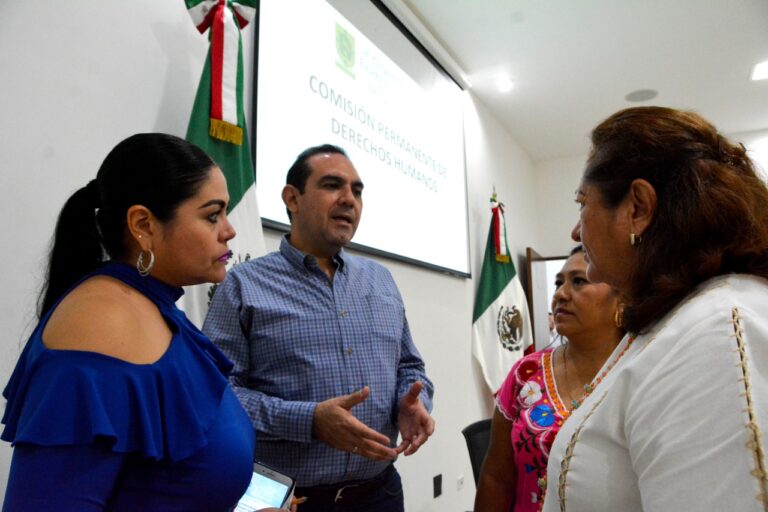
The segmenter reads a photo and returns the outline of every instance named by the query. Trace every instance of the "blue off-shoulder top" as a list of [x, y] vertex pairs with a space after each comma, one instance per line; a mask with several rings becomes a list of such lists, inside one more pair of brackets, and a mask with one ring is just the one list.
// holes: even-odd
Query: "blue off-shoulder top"
[[31, 336], [3, 393], [8, 403], [1, 421], [6, 425], [0, 437], [15, 446], [3, 510], [112, 511], [229, 511], [246, 489], [251, 477], [255, 441], [253, 427], [226, 380], [233, 364], [186, 317], [174, 304], [184, 292], [150, 277], [141, 277], [133, 267], [112, 261], [90, 275], [109, 275], [137, 289], [155, 303], [174, 334], [169, 347], [159, 360], [151, 364], [134, 364], [95, 352], [47, 349], [40, 338], [52, 311], [44, 316]]

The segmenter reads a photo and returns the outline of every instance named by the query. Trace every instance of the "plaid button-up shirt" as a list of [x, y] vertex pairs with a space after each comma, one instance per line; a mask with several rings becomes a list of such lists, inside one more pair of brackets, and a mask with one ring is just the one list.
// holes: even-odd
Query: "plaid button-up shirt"
[[372, 477], [383, 471], [388, 462], [378, 462], [332, 448], [312, 438], [312, 419], [316, 403], [370, 386], [370, 397], [352, 409], [353, 414], [365, 424], [389, 437], [395, 446], [398, 434], [396, 422], [399, 400], [417, 379], [425, 383], [420, 399], [430, 411], [433, 385], [426, 376], [423, 361], [412, 340], [400, 294], [389, 272], [382, 266], [369, 259], [350, 255], [342, 251], [336, 257], [337, 270], [332, 281], [323, 273], [313, 256], [302, 253], [290, 245], [286, 236], [281, 242], [280, 251], [236, 265], [215, 292], [203, 330], [234, 363], [231, 382], [257, 433], [256, 459], [297, 478], [297, 486], [311, 486]]

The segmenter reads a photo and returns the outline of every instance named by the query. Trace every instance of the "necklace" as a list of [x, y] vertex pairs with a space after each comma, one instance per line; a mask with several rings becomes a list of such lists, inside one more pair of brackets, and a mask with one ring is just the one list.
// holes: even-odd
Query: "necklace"
[[566, 353], [569, 345], [570, 344], [566, 343], [563, 348], [562, 353], [562, 357], [564, 370], [564, 374], [566, 387], [568, 391], [568, 396], [570, 400], [571, 409], [576, 409], [580, 404], [580, 400], [574, 399], [571, 394], [570, 390], [571, 386], [570, 380], [568, 376], [567, 363]]
[[[569, 390], [569, 397], [571, 400], [572, 409], [577, 409], [583, 402], [594, 390], [630, 348], [636, 337], [633, 333], [628, 336], [627, 344], [621, 351], [606, 367], [603, 371], [590, 382], [583, 385], [584, 392], [579, 399], [575, 399], [571, 396]], [[564, 375], [565, 373], [566, 386], [570, 389], [570, 384], [568, 379], [567, 368], [565, 353], [567, 350], [568, 344], [566, 344], [563, 353]]]

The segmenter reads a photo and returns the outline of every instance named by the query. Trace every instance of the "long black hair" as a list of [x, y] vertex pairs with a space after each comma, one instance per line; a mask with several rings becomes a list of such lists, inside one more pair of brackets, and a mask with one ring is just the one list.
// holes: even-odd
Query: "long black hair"
[[167, 222], [173, 219], [180, 203], [195, 195], [215, 164], [207, 154], [196, 146], [176, 136], [158, 133], [136, 134], [122, 141], [107, 155], [94, 180], [74, 193], [65, 203], [59, 215], [51, 245], [47, 275], [38, 299], [38, 316], [43, 317], [73, 284], [109, 259], [124, 260], [131, 253], [126, 222], [127, 209], [134, 205], [142, 205], [149, 209], [160, 222]]

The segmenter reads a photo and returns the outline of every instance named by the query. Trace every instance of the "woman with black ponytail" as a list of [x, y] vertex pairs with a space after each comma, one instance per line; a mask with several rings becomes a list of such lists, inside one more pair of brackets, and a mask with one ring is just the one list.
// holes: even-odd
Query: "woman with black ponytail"
[[39, 323], [24, 349], [3, 395], [7, 398], [2, 439], [13, 443], [14, 451], [3, 510], [112, 511], [161, 510], [208, 511], [231, 510], [250, 482], [255, 433], [226, 381], [231, 364], [175, 305], [184, 285], [223, 281], [228, 254], [227, 242], [236, 234], [227, 218], [228, 191], [223, 173], [203, 151], [182, 139], [164, 134], [137, 134], [119, 143], [106, 157], [96, 178], [71, 196], [60, 213], [53, 240], [46, 282], [39, 299]]

